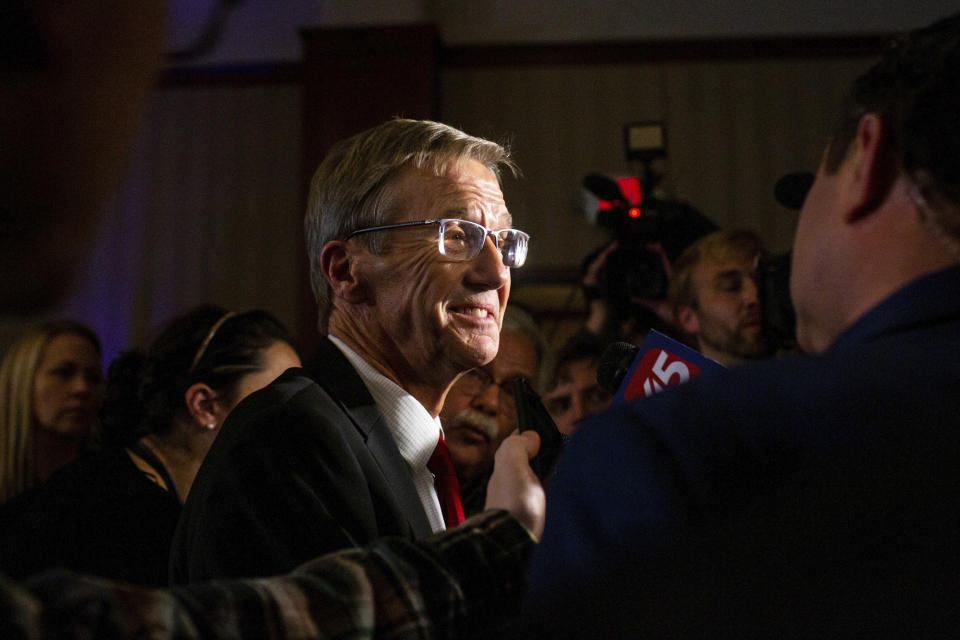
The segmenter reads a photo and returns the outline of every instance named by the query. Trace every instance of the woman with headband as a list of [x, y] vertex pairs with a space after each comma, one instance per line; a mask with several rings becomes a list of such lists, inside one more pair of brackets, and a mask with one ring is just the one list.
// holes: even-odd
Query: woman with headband
[[262, 310], [236, 314], [215, 306], [202, 306], [171, 321], [153, 342], [147, 353], [125, 352], [110, 366], [102, 419], [105, 446], [101, 452], [80, 459], [55, 474], [44, 485], [7, 504], [0, 513], [0, 572], [19, 578], [49, 567], [60, 567], [145, 585], [166, 585], [168, 548], [182, 507], [198, 469], [230, 410], [245, 396], [269, 383], [288, 368], [301, 366], [289, 334], [279, 321]]

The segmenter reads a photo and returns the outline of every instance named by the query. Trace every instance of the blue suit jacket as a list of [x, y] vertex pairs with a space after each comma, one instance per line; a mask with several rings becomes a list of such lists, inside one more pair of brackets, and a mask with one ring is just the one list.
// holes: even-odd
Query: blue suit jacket
[[359, 376], [336, 346], [324, 339], [313, 378], [300, 369], [290, 369], [265, 388], [248, 396], [230, 413], [202, 465], [185, 504], [171, 551], [171, 580], [174, 584], [224, 577], [246, 577], [282, 574], [313, 557], [343, 548], [361, 546], [387, 535], [414, 539], [433, 533], [405, 463], [385, 422]]
[[913, 282], [865, 315], [820, 356], [773, 361], [730, 370], [712, 378], [700, 379], [586, 421], [568, 445], [549, 490], [545, 535], [534, 556], [524, 619], [529, 634], [565, 637], [923, 637], [960, 628], [960, 271], [954, 267]]

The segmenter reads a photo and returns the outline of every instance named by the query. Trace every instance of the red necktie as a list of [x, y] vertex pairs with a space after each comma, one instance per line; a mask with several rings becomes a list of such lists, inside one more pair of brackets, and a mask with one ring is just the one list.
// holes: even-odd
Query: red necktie
[[434, 474], [435, 486], [445, 523], [447, 528], [453, 528], [464, 521], [464, 514], [460, 496], [460, 488], [451, 456], [448, 448], [441, 433], [435, 449], [427, 464], [428, 469]]

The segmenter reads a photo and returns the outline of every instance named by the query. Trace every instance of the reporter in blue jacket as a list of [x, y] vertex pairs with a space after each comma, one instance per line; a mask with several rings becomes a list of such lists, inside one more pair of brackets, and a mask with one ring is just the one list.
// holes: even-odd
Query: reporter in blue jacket
[[790, 293], [797, 311], [798, 343], [809, 356], [740, 367], [613, 410], [582, 425], [567, 448], [550, 489], [544, 538], [535, 553], [525, 611], [528, 630], [542, 637], [921, 637], [957, 634], [960, 577], [960, 203], [960, 14], [900, 37], [878, 63], [858, 78], [800, 214], [793, 252]]

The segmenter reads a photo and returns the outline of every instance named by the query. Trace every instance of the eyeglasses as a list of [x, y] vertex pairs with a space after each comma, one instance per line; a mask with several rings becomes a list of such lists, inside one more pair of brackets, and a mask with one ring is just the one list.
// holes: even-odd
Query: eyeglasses
[[500, 253], [504, 265], [511, 268], [519, 268], [524, 264], [528, 249], [529, 235], [524, 232], [514, 229], [491, 230], [477, 223], [461, 219], [436, 219], [432, 220], [415, 221], [371, 227], [353, 231], [347, 236], [346, 240], [360, 234], [393, 229], [417, 227], [435, 224], [439, 225], [438, 240], [438, 249], [440, 254], [455, 261], [468, 261], [474, 259], [480, 253], [488, 236], [492, 238], [495, 246]]
[[522, 376], [513, 376], [498, 382], [485, 369], [473, 369], [466, 372], [457, 382], [458, 389], [470, 397], [477, 397], [483, 394], [492, 385], [497, 386], [499, 391], [499, 405], [507, 409], [513, 408], [515, 404], [514, 391], [515, 381]]

